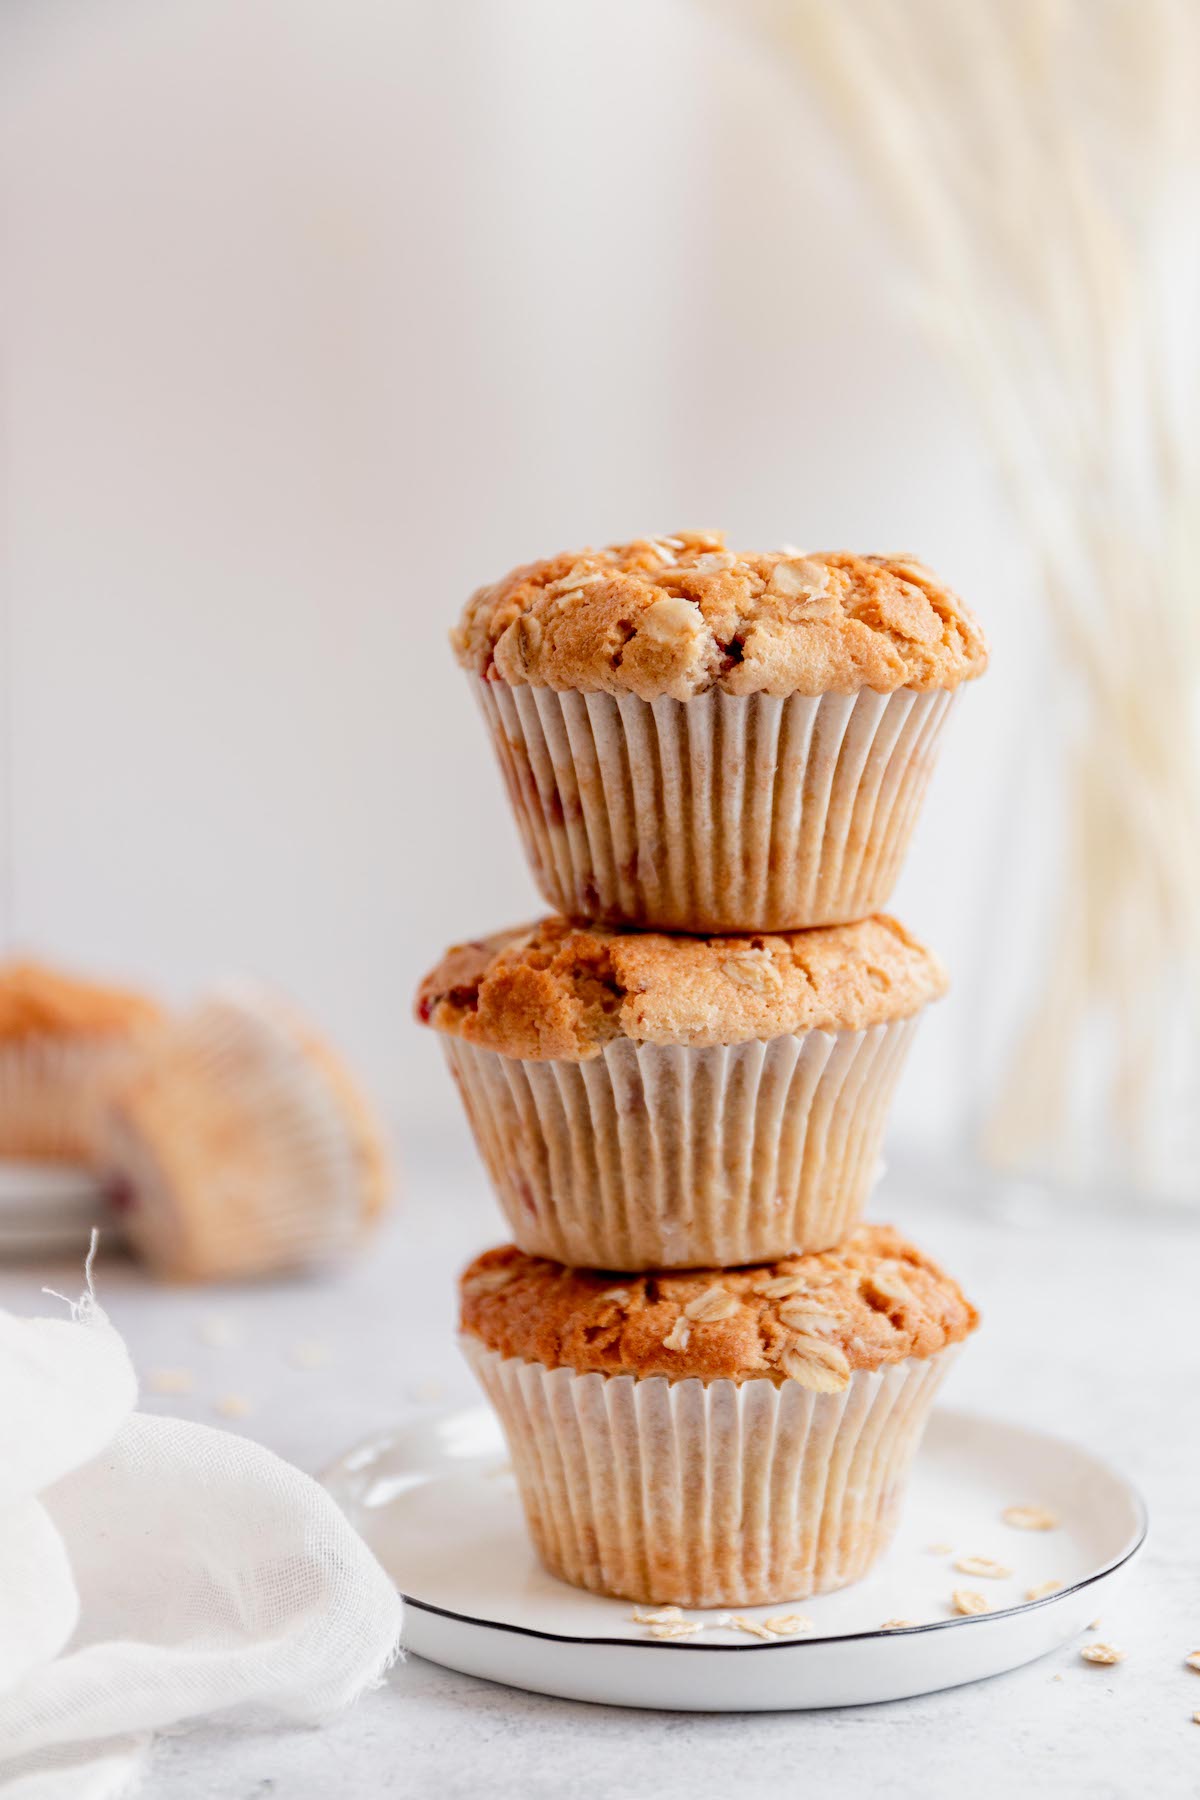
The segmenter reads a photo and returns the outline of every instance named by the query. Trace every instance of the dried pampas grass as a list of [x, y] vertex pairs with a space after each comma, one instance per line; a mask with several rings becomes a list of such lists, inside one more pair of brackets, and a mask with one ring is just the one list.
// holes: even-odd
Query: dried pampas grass
[[[1101, 1123], [1125, 1149], [1124, 1173], [1152, 1183], [1162, 1177], [1150, 1128], [1171, 1029], [1183, 1007], [1195, 1080], [1200, 947], [1200, 802], [1194, 727], [1200, 676], [1200, 334], [1195, 330], [1200, 298], [1200, 8], [1191, 0], [757, 0], [728, 8], [738, 22], [753, 17], [799, 80], [822, 100], [895, 231], [930, 332], [961, 372], [1037, 559], [1079, 715], [1068, 769], [1062, 892], [1034, 1006], [982, 1134], [985, 1151], [999, 1165], [1086, 1164], [1086, 1131], [1072, 1145], [1071, 1108], [1079, 1070], [1103, 1044], [1109, 1072]], [[1200, 1115], [1194, 1088], [1181, 1101]]]

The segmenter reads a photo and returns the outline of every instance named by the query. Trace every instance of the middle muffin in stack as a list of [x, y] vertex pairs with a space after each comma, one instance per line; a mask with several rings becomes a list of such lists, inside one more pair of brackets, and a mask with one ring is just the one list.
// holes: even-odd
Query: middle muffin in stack
[[940, 964], [893, 920], [882, 915], [856, 924], [777, 935], [693, 938], [574, 927], [555, 917], [452, 950], [420, 988], [418, 1014], [441, 1032], [475, 1135], [519, 1248], [575, 1266], [624, 1270], [749, 1264], [834, 1245], [857, 1223], [876, 1171], [887, 1107], [920, 1010], [947, 986]]
[[938, 960], [878, 906], [886, 902], [924, 789], [940, 724], [957, 686], [985, 666], [983, 637], [959, 601], [912, 561], [727, 552], [715, 535], [649, 540], [527, 566], [471, 599], [455, 643], [474, 676], [539, 886], [567, 914], [454, 947], [420, 987], [417, 1017], [438, 1031], [519, 1252], [480, 1258], [464, 1276], [463, 1341], [507, 1431], [535, 1546], [556, 1574], [603, 1592], [710, 1606], [789, 1600], [859, 1578], [894, 1528], [903, 1482], [950, 1348], [975, 1327], [975, 1314], [952, 1281], [893, 1234], [855, 1234], [876, 1172], [887, 1107], [919, 1013], [947, 984]]

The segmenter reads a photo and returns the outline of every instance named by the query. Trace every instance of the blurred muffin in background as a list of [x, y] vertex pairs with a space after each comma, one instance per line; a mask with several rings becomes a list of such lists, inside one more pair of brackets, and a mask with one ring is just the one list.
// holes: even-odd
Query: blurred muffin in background
[[161, 1017], [158, 1005], [141, 993], [85, 980], [29, 959], [0, 963], [0, 1156], [90, 1164], [96, 1159], [99, 1095], [142, 1037]]
[[335, 1053], [287, 1003], [251, 984], [226, 987], [184, 1015], [160, 1024], [106, 1095], [102, 1124], [102, 1165], [133, 1251], [165, 1278], [193, 1282], [250, 1277], [317, 1264], [351, 1248], [386, 1205], [390, 1177], [381, 1133], [364, 1097]]

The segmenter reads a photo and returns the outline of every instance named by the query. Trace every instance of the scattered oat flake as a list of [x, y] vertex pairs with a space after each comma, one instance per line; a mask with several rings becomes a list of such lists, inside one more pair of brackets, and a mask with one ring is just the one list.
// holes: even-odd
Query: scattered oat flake
[[1001, 1516], [1004, 1523], [1017, 1529], [1043, 1531], [1056, 1528], [1060, 1522], [1058, 1516], [1048, 1509], [1037, 1505], [1019, 1504], [1006, 1507]]
[[509, 1284], [516, 1276], [516, 1268], [511, 1266], [489, 1267], [476, 1273], [464, 1285], [464, 1291], [474, 1294], [486, 1294], [498, 1291]]
[[1200, 1725], [1200, 1710], [1197, 1711], [1192, 1714], [1192, 1722], [1197, 1725]]
[[702, 1631], [703, 1627], [699, 1621], [679, 1619], [650, 1625], [647, 1629], [650, 1636], [659, 1639], [675, 1639], [695, 1635]]
[[917, 1622], [901, 1618], [893, 1618], [883, 1622], [879, 1629], [884, 1630], [890, 1630], [912, 1628]]
[[953, 1607], [957, 1614], [968, 1616], [982, 1614], [991, 1610], [990, 1604], [981, 1593], [970, 1590], [959, 1588], [954, 1591], [952, 1598]]
[[664, 1623], [681, 1619], [683, 1615], [680, 1607], [672, 1605], [648, 1611], [638, 1608], [631, 1615], [633, 1622], [644, 1625]]
[[811, 1284], [804, 1277], [792, 1274], [772, 1278], [756, 1285], [754, 1292], [768, 1298], [783, 1298], [811, 1293]]
[[323, 1340], [311, 1339], [296, 1342], [288, 1349], [288, 1359], [295, 1367], [303, 1369], [315, 1369], [325, 1366], [331, 1359], [332, 1353], [331, 1346]]
[[1064, 1584], [1058, 1579], [1048, 1579], [1027, 1589], [1025, 1597], [1029, 1601], [1034, 1601], [1061, 1590]]
[[769, 593], [787, 598], [819, 596], [826, 591], [829, 581], [829, 568], [825, 565], [801, 554], [779, 561], [772, 569], [768, 585]]
[[1100, 1629], [1102, 1621], [1098, 1616], [1097, 1618], [1090, 1622], [1087, 1628], [1090, 1631], [1096, 1631]]
[[759, 1621], [750, 1619], [744, 1615], [732, 1615], [730, 1619], [730, 1626], [766, 1641], [773, 1640], [776, 1634], [765, 1624]]
[[842, 1347], [810, 1334], [799, 1334], [786, 1344], [779, 1356], [780, 1365], [787, 1377], [816, 1392], [836, 1392], [848, 1387], [851, 1377], [850, 1367]]
[[684, 1314], [688, 1320], [700, 1324], [719, 1321], [732, 1316], [739, 1310], [739, 1302], [736, 1297], [718, 1283], [708, 1288], [685, 1305]]
[[206, 1316], [198, 1322], [197, 1331], [200, 1338], [207, 1346], [217, 1349], [229, 1349], [237, 1347], [242, 1343], [244, 1334], [238, 1322], [225, 1315], [214, 1314]]
[[169, 1367], [152, 1370], [147, 1377], [147, 1386], [154, 1392], [165, 1395], [180, 1395], [192, 1393], [195, 1385], [194, 1373], [186, 1367]]
[[1200, 1674], [1200, 1649], [1189, 1654], [1185, 1659], [1186, 1666]]
[[881, 1262], [865, 1279], [863, 1285], [869, 1297], [873, 1296], [896, 1305], [906, 1306], [915, 1304], [914, 1294], [901, 1273], [905, 1265], [895, 1260]]
[[1005, 1579], [1011, 1577], [1012, 1569], [989, 1557], [982, 1555], [965, 1555], [959, 1557], [954, 1564], [955, 1571], [973, 1576], [994, 1579]]
[[417, 1402], [435, 1403], [445, 1398], [445, 1384], [437, 1379], [430, 1379], [425, 1381], [415, 1384], [408, 1389], [409, 1398]]
[[944, 1555], [948, 1555], [952, 1553], [953, 1547], [950, 1543], [938, 1542], [930, 1544], [927, 1548], [929, 1554]]
[[668, 1349], [681, 1351], [686, 1349], [690, 1340], [691, 1332], [691, 1327], [684, 1315], [680, 1314], [675, 1320], [670, 1330], [663, 1339], [663, 1346]]
[[221, 1415], [232, 1419], [246, 1417], [253, 1411], [253, 1404], [247, 1396], [236, 1393], [231, 1393], [218, 1398], [214, 1403], [214, 1410]]
[[779, 1636], [797, 1635], [814, 1629], [814, 1620], [802, 1615], [782, 1615], [769, 1618], [764, 1622], [768, 1630]]
[[593, 584], [606, 578], [604, 571], [594, 571], [588, 572], [582, 562], [576, 562], [566, 574], [547, 584], [544, 590], [547, 594], [552, 596]]
[[816, 1308], [808, 1303], [793, 1298], [779, 1308], [780, 1322], [786, 1326], [803, 1334], [824, 1334], [836, 1329], [839, 1321], [833, 1314]]
[[1117, 1664], [1124, 1660], [1125, 1652], [1107, 1643], [1097, 1642], [1082, 1647], [1080, 1652], [1082, 1659], [1089, 1663], [1107, 1666]]
[[724, 974], [735, 983], [761, 993], [769, 993], [782, 989], [782, 977], [768, 951], [747, 950], [730, 958], [722, 965]]

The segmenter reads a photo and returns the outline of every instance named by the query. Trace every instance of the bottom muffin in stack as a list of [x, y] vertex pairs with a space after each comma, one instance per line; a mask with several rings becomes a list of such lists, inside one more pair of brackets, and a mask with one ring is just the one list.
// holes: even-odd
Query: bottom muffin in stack
[[577, 1586], [638, 1601], [702, 1607], [771, 1604], [841, 1587], [861, 1578], [887, 1546], [897, 1523], [907, 1475], [939, 1384], [959, 1344], [976, 1326], [978, 1315], [952, 1280], [891, 1228], [861, 1227], [834, 1250], [747, 1268], [621, 1276], [568, 1268], [506, 1246], [480, 1256], [462, 1276], [462, 1345], [505, 1429], [534, 1545], [551, 1572]]

